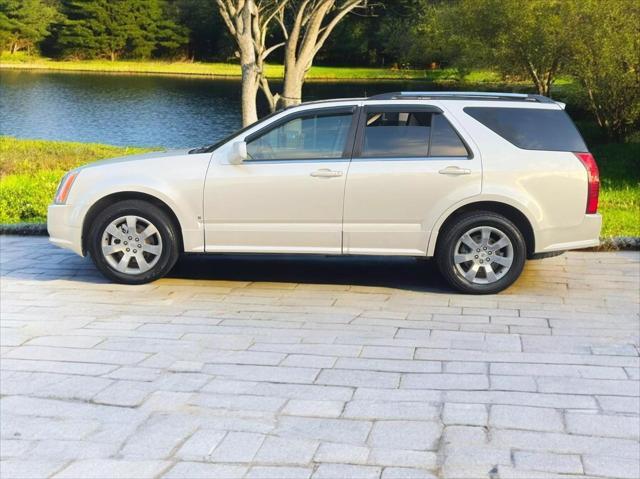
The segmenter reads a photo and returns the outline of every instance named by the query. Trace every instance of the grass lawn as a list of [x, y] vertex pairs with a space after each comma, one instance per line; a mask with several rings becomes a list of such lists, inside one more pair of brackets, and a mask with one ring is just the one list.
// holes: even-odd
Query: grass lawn
[[[99, 159], [150, 151], [150, 149], [116, 147], [107, 145], [19, 139], [0, 135], [0, 223], [46, 222], [46, 210], [53, 197], [60, 178], [71, 168]], [[640, 236], [640, 170], [638, 166], [640, 155], [640, 143], [599, 145], [592, 148], [600, 166], [601, 180], [600, 210], [604, 218], [603, 237], [614, 236]]]
[[603, 227], [602, 236], [631, 236], [640, 237], [640, 143], [626, 143], [622, 144], [605, 144], [593, 146], [591, 150], [594, 155], [599, 166], [601, 181], [601, 191], [599, 201], [599, 210], [603, 217]]
[[33, 223], [46, 222], [47, 207], [51, 202], [60, 179], [70, 169], [95, 160], [149, 151], [141, 148], [126, 148], [97, 144], [15, 139], [14, 137], [0, 136], [0, 223], [9, 224], [25, 222]]
[[[219, 77], [241, 77], [241, 72], [239, 64], [223, 63], [149, 61], [117, 61], [99, 60], [61, 61], [21, 54], [10, 55], [5, 53], [0, 56], [0, 68], [11, 69], [32, 69], [70, 71], [84, 71], [122, 73], [169, 74], [182, 75], [197, 75]], [[307, 76], [307, 80], [421, 80], [437, 82], [445, 82], [459, 80], [455, 69], [423, 70], [398, 70], [382, 68], [362, 68], [313, 66]], [[464, 82], [481, 83], [498, 83], [502, 80], [498, 74], [488, 71], [474, 71], [464, 77]], [[277, 79], [283, 77], [283, 65], [266, 65], [267, 77]]]

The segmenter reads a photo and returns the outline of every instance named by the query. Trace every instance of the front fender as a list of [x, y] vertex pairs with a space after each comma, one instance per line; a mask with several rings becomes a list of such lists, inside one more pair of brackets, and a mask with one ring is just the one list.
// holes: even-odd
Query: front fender
[[185, 251], [192, 252], [204, 251], [204, 243], [202, 219], [202, 199], [206, 169], [211, 155], [193, 155], [201, 158], [189, 158], [189, 161], [176, 161], [182, 158], [159, 158], [129, 163], [123, 163], [82, 169], [69, 195], [68, 204], [72, 206], [68, 222], [81, 229], [86, 216], [92, 206], [102, 199], [110, 195], [132, 193], [149, 195], [165, 203], [175, 215], [181, 229]]

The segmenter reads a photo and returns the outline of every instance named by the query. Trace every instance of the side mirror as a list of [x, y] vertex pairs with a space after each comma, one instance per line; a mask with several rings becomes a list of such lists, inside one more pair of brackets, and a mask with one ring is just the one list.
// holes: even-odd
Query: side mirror
[[229, 163], [235, 165], [239, 165], [248, 158], [247, 146], [246, 142], [242, 141], [237, 141], [233, 146], [229, 158]]

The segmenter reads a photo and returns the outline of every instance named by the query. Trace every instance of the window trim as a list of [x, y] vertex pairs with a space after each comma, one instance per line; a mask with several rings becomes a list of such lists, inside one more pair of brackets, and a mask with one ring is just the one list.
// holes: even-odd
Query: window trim
[[357, 125], [358, 116], [357, 105], [346, 105], [340, 106], [299, 110], [283, 116], [262, 128], [246, 136], [244, 140], [247, 144], [256, 139], [289, 122], [299, 118], [322, 115], [323, 116], [329, 116], [339, 114], [352, 114], [351, 121], [347, 134], [347, 141], [340, 157], [330, 158], [303, 158], [281, 159], [268, 159], [264, 160], [247, 158], [243, 163], [279, 163], [302, 162], [333, 162], [350, 161], [353, 144], [354, 131]]
[[[396, 105], [382, 104], [380, 105], [366, 105], [360, 108], [361, 112], [358, 122], [358, 129], [356, 133], [354, 149], [353, 150], [352, 161], [376, 161], [395, 160], [412, 161], [441, 160], [445, 159], [452, 160], [468, 160], [473, 159], [474, 154], [468, 143], [455, 126], [449, 120], [442, 109], [432, 105], [407, 104], [401, 105]], [[377, 112], [427, 112], [433, 115], [440, 114], [447, 121], [462, 143], [467, 152], [467, 156], [430, 156], [432, 131], [430, 127], [426, 156], [416, 156], [412, 157], [402, 156], [372, 157], [362, 155], [364, 143], [364, 136], [368, 114], [370, 111]]]

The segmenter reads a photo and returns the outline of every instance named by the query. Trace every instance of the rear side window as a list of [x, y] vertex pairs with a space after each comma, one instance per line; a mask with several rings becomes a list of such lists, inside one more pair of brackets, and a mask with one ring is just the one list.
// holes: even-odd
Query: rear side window
[[525, 108], [472, 107], [466, 107], [463, 111], [511, 143], [520, 148], [530, 150], [566, 151], [577, 152], [587, 152], [588, 150], [578, 130], [564, 110], [556, 110]]
[[466, 148], [458, 135], [446, 118], [441, 114], [433, 114], [432, 127], [430, 146], [430, 156], [437, 157], [467, 157], [468, 153]]
[[431, 112], [398, 112], [384, 111], [382, 112], [371, 112], [367, 114], [364, 136], [363, 156], [368, 157], [426, 157], [428, 153], [428, 148], [431, 125]]
[[438, 157], [468, 157], [468, 152], [464, 144], [452, 126], [442, 114], [425, 111], [408, 111], [396, 110], [372, 111], [367, 111], [361, 157], [370, 158], [415, 158]]

